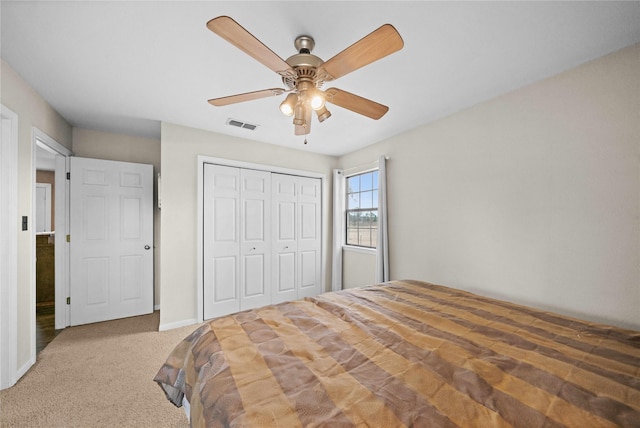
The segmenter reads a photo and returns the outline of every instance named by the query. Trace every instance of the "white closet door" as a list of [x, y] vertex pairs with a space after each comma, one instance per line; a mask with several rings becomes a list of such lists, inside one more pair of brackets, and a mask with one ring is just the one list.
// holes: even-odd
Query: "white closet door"
[[272, 208], [274, 219], [273, 250], [274, 266], [272, 292], [272, 304], [316, 295], [322, 293], [321, 271], [321, 180], [317, 179], [273, 173], [272, 178], [273, 193]]
[[271, 180], [269, 172], [252, 170], [209, 164], [204, 164], [204, 222], [203, 226], [204, 238], [203, 253], [204, 261], [203, 284], [204, 318], [208, 319], [239, 311], [269, 304], [271, 300]]
[[240, 220], [241, 226], [241, 294], [240, 309], [244, 310], [269, 304], [271, 300], [271, 195], [271, 173], [264, 171], [242, 169], [240, 173], [241, 181], [241, 190], [240, 194], [241, 206]]
[[203, 179], [203, 235], [203, 311], [204, 319], [209, 319], [238, 311], [314, 295], [322, 292], [321, 271], [321, 180], [249, 169], [209, 164], [204, 164]]
[[297, 238], [298, 234], [296, 225], [297, 209], [297, 196], [296, 181], [297, 177], [283, 174], [272, 174], [272, 183], [273, 245], [272, 304], [297, 299]]
[[237, 168], [204, 164], [204, 193], [203, 256], [204, 260], [203, 269], [204, 286], [203, 293], [204, 318], [208, 319], [240, 310], [240, 228], [239, 224], [240, 214], [240, 170]]
[[313, 296], [322, 293], [321, 274], [321, 180], [307, 177], [297, 177], [298, 201], [297, 219], [298, 229], [298, 289], [297, 298]]

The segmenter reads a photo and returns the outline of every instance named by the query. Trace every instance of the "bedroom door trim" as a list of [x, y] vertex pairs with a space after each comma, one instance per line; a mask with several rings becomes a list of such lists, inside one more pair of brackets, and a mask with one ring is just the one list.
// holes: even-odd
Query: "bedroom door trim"
[[18, 200], [17, 196], [18, 184], [18, 114], [2, 105], [1, 110], [1, 115], [0, 160], [0, 198], [2, 209], [0, 213], [0, 236], [2, 236], [0, 251], [0, 293], [2, 297], [0, 301], [0, 390], [13, 386], [17, 381], [19, 377], [17, 365], [17, 300], [18, 228]]
[[[48, 135], [36, 127], [32, 127], [33, 176], [34, 190], [34, 200], [32, 204], [32, 218], [35, 219], [36, 211], [35, 197], [36, 169], [36, 152], [39, 147], [56, 155], [55, 166], [55, 216], [57, 220], [52, 227], [55, 231], [54, 255], [55, 265], [55, 329], [62, 329], [69, 326], [69, 311], [66, 302], [69, 292], [68, 259], [68, 245], [66, 238], [69, 228], [69, 184], [66, 178], [69, 163], [68, 159], [73, 153]], [[36, 350], [35, 341], [35, 295], [36, 289], [35, 266], [35, 243], [34, 245], [32, 258], [33, 262], [31, 284], [32, 295], [34, 296], [34, 302], [31, 315], [33, 328], [32, 349], [34, 360]], [[35, 242], [35, 226], [32, 230], [32, 242]]]
[[[315, 172], [248, 162], [207, 156], [203, 155], [197, 155], [197, 170], [198, 174], [197, 181], [197, 261], [197, 322], [201, 322], [204, 320], [203, 299], [204, 278], [203, 267], [203, 260], [204, 252], [202, 236], [203, 236], [204, 206], [204, 164], [207, 163], [240, 168], [260, 170], [275, 173], [287, 174], [320, 179], [322, 188], [321, 201], [325, 202], [325, 193], [327, 188], [326, 181], [326, 174]], [[321, 250], [322, 257], [321, 264], [321, 283], [324, 291], [325, 282], [326, 260], [324, 252], [327, 247], [326, 236], [324, 228], [322, 229]], [[322, 214], [321, 219], [323, 225], [325, 212], [321, 211]]]

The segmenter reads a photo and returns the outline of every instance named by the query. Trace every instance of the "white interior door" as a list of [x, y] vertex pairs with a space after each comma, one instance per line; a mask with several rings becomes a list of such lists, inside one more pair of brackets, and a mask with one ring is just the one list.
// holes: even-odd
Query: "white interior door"
[[77, 325], [145, 314], [153, 312], [153, 166], [149, 165], [72, 157], [70, 171], [70, 324]]

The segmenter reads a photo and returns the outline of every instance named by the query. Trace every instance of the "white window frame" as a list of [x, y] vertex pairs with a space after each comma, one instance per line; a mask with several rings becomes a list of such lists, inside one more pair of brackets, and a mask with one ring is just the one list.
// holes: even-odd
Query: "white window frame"
[[[347, 183], [350, 178], [360, 175], [368, 174], [380, 170], [377, 166], [376, 167], [345, 174], [344, 179], [345, 180], [343, 200], [344, 200], [344, 209], [342, 214], [343, 220], [343, 243], [344, 241], [343, 249], [350, 251], [354, 251], [371, 253], [375, 253], [377, 249], [377, 241], [375, 247], [370, 246], [356, 245], [348, 243], [348, 214], [350, 210], [348, 208], [348, 193]], [[368, 210], [373, 210], [378, 211], [379, 207], [377, 206]], [[377, 187], [375, 191], [378, 191]]]

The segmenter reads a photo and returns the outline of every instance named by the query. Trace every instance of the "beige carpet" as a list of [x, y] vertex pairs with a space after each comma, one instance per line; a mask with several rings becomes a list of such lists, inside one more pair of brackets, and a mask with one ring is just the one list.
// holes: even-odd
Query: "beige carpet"
[[197, 327], [191, 326], [158, 333], [159, 312], [150, 315], [68, 328], [63, 331], [38, 355], [37, 362], [17, 384], [10, 388], [0, 392], [0, 427], [189, 427], [183, 408], [177, 408], [167, 401], [161, 389], [152, 379], [170, 352], [177, 343]]

